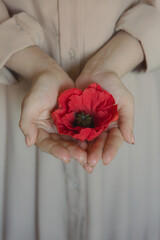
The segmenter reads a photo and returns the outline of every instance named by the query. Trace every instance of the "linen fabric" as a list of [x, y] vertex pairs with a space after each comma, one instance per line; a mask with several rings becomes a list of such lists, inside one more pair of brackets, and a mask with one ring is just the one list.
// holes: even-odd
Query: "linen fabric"
[[[1, 113], [0, 122], [0, 240], [102, 240], [160, 240], [160, 173], [160, 150], [159, 146], [160, 138], [159, 124], [160, 110], [159, 106], [160, 98], [160, 69], [160, 6], [159, 1], [109, 0], [54, 0], [6, 0], [0, 2], [0, 109]], [[115, 32], [120, 30], [126, 31], [140, 41], [145, 55], [146, 68], [140, 73], [134, 71], [127, 74], [122, 80], [135, 97], [135, 127], [134, 131], [136, 142], [135, 146], [124, 144], [112, 163], [106, 168], [100, 160], [92, 175], [88, 175], [74, 159], [70, 164], [64, 164], [54, 157], [40, 151], [36, 147], [26, 148], [24, 138], [18, 126], [21, 102], [30, 86], [27, 82], [19, 80], [5, 65], [6, 61], [15, 53], [22, 49], [30, 46], [37, 45], [56, 60], [69, 75], [75, 80], [90, 57], [96, 53], [112, 36]]]

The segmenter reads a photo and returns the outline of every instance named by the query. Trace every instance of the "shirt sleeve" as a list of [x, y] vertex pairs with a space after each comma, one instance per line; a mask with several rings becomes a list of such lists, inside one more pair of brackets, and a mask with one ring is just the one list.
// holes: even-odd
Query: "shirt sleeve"
[[10, 18], [8, 14], [8, 12], [5, 6], [2, 2], [1, 0], [0, 1], [0, 55], [0, 83], [3, 84], [14, 84], [18, 83], [13, 74], [4, 66], [5, 64], [14, 53], [18, 52], [18, 51], [30, 46], [37, 45], [41, 47], [43, 45], [44, 37], [43, 31], [41, 26], [40, 25], [33, 17], [28, 14], [24, 12], [17, 14]]
[[160, 67], [160, 4], [159, 0], [141, 0], [138, 4], [123, 13], [116, 25], [116, 31], [122, 30], [128, 33], [134, 37], [135, 38], [139, 40], [143, 49], [145, 57], [145, 71], [150, 71]]

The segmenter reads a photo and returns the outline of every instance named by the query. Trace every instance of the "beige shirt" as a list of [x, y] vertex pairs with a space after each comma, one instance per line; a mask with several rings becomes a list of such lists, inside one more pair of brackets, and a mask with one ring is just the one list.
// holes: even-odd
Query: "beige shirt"
[[[60, 0], [58, 1], [44, 0], [4, 0], [4, 4], [0, 0], [0, 19], [1, 23], [0, 30], [0, 49], [1, 53], [0, 58], [0, 82], [9, 84], [16, 82], [4, 66], [5, 63], [12, 54], [28, 46], [37, 45], [57, 60], [66, 71], [74, 78], [78, 75], [88, 58], [104, 45], [115, 32], [119, 30], [123, 30], [129, 33], [140, 41], [144, 50], [148, 70], [154, 69], [160, 66], [160, 50], [159, 46], [160, 38], [160, 1], [143, 0], [139, 1], [131, 0], [102, 0], [98, 2], [95, 0], [66, 0], [68, 1]], [[12, 17], [10, 19], [7, 12], [7, 8]]]
[[[159, 70], [155, 71], [160, 65], [160, 0], [146, 0], [142, 1], [126, 0], [10, 0], [0, 1], [0, 84], [0, 133], [0, 240], [102, 240], [130, 240], [134, 239], [141, 240], [160, 239], [159, 227], [160, 223], [160, 189], [159, 185], [160, 179], [159, 175], [160, 163], [159, 159], [160, 153], [159, 147], [160, 137], [159, 126], [160, 112], [159, 108], [160, 96]], [[145, 54], [146, 66], [146, 73], [130, 73], [122, 80], [135, 97], [136, 110], [135, 127], [136, 147], [124, 144], [113, 162], [107, 168], [100, 162], [92, 175], [86, 174], [82, 168], [73, 160], [71, 164], [67, 165], [47, 154], [41, 152], [35, 147], [27, 149], [24, 142], [24, 138], [18, 127], [21, 102], [28, 89], [28, 84], [24, 81], [17, 85], [18, 80], [12, 72], [5, 67], [6, 62], [12, 54], [28, 46], [37, 45], [55, 59], [69, 74], [72, 78], [76, 78], [89, 58], [111, 38], [114, 33], [119, 30], [124, 30], [140, 41]]]

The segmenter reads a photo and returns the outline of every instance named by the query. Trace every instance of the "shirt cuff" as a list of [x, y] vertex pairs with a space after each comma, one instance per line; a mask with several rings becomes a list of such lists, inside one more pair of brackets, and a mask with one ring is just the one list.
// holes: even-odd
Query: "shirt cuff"
[[27, 47], [35, 45], [42, 47], [44, 40], [44, 36], [43, 31], [39, 23], [32, 17], [28, 14], [24, 12], [22, 12], [5, 21], [1, 24], [0, 25], [0, 79], [0, 83], [7, 84], [14, 84], [18, 83], [16, 79], [12, 75], [6, 67], [4, 67], [5, 64], [13, 54]]
[[145, 71], [150, 71], [160, 67], [160, 12], [155, 7], [145, 4], [139, 4], [132, 8], [127, 11], [121, 16], [116, 25], [116, 31], [122, 30], [128, 33], [138, 40], [139, 40], [143, 49], [145, 57]]

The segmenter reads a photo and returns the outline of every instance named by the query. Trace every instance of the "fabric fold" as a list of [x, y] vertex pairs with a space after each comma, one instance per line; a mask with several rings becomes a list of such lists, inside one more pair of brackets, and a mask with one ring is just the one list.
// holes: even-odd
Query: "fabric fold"
[[18, 82], [17, 81], [14, 77], [4, 65], [9, 59], [13, 54], [27, 47], [37, 45], [41, 47], [43, 45], [44, 37], [43, 31], [41, 26], [40, 25], [33, 17], [28, 14], [24, 12], [17, 14], [2, 23], [1, 22], [0, 29], [0, 53], [0, 83], [7, 84], [15, 84]]
[[144, 52], [145, 57], [146, 67], [145, 71], [150, 71], [156, 69], [160, 66], [160, 12], [156, 7], [143, 3], [135, 6], [124, 12], [118, 21], [116, 25], [116, 31], [122, 30], [128, 33], [140, 41], [141, 44]]

